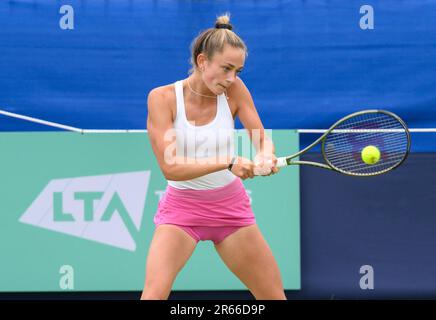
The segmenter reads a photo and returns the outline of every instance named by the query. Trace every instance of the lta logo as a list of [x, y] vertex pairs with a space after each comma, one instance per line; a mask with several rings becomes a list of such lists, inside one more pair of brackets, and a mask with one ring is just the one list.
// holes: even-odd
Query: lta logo
[[135, 235], [139, 232], [144, 211], [150, 175], [150, 171], [133, 172], [96, 176], [80, 177], [65, 179], [51, 180], [20, 218], [20, 222], [78, 237], [131, 251], [136, 251]]

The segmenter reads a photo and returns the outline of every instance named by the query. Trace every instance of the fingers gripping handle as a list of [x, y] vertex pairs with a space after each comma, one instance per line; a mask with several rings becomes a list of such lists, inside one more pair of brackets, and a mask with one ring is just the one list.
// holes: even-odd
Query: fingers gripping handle
[[263, 167], [256, 166], [253, 171], [255, 176], [267, 175], [271, 173], [271, 168], [268, 166], [261, 166]]
[[[269, 160], [262, 166], [256, 166], [253, 171], [255, 175], [267, 175], [271, 173], [272, 162], [273, 161]], [[283, 167], [287, 165], [285, 156], [280, 158], [277, 158], [277, 162], [276, 167]]]

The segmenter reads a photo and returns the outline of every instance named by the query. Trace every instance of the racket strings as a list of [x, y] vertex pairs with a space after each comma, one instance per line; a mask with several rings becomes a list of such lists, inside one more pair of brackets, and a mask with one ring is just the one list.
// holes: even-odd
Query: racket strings
[[[368, 132], [363, 132], [361, 131], [352, 135], [340, 135], [336, 137], [336, 154], [331, 156], [329, 159], [334, 165], [345, 170], [363, 173], [370, 173], [376, 171], [382, 170], [395, 164], [402, 159], [402, 153], [397, 151], [403, 147], [403, 142], [398, 142], [398, 137], [388, 133], [380, 137], [380, 135], [384, 132], [379, 130], [378, 131], [376, 136], [372, 130]], [[381, 160], [377, 164], [370, 167], [361, 160], [360, 154], [361, 150], [367, 145], [375, 145], [383, 152]], [[363, 121], [359, 121], [359, 127], [363, 123]], [[387, 127], [386, 123], [383, 123], [384, 127]], [[331, 151], [331, 148], [326, 148], [330, 151]], [[351, 128], [349, 124], [347, 128]], [[344, 154], [345, 152], [349, 154]]]
[[[326, 160], [334, 167], [344, 172], [360, 175], [371, 175], [380, 173], [389, 170], [399, 164], [407, 154], [408, 150], [408, 136], [405, 127], [395, 118], [387, 114], [381, 113], [371, 113], [354, 116], [345, 120], [336, 126], [324, 139], [324, 152]], [[380, 160], [374, 164], [369, 165], [363, 161], [361, 154], [362, 149], [370, 145], [377, 147], [380, 151]]]
[[[342, 149], [342, 152], [338, 152], [328, 159], [336, 165], [336, 166], [345, 168], [348, 170], [356, 170], [361, 169], [365, 172], [370, 172], [376, 170], [383, 170], [383, 167], [389, 167], [395, 164], [403, 158], [403, 153], [397, 151], [403, 147], [403, 142], [398, 143], [395, 137], [386, 138], [383, 140], [377, 137], [370, 137], [366, 134], [361, 136], [368, 141], [363, 144], [356, 143], [356, 139], [352, 142], [351, 149], [350, 146], [349, 141], [342, 142], [342, 146], [336, 145], [338, 149]], [[381, 158], [375, 165], [369, 166], [361, 160], [361, 151], [366, 145], [367, 142], [370, 145], [375, 145], [381, 152]], [[346, 152], [349, 154], [344, 154]]]

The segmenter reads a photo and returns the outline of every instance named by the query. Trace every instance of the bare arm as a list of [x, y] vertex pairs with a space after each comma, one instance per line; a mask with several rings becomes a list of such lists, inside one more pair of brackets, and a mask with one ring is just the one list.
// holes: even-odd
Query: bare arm
[[173, 129], [172, 116], [171, 110], [168, 101], [162, 88], [158, 88], [151, 91], [148, 96], [148, 107], [147, 130], [151, 145], [159, 165], [166, 179], [175, 181], [188, 180], [192, 179], [214, 172], [222, 170], [227, 168], [231, 159], [210, 159], [209, 163], [200, 162], [193, 159], [176, 157], [174, 145], [174, 140], [165, 139], [165, 135]]
[[275, 153], [274, 145], [270, 137], [266, 135], [263, 125], [255, 107], [253, 100], [249, 91], [241, 79], [238, 77], [234, 84], [235, 100], [238, 101], [237, 110], [237, 115], [247, 131], [252, 142], [258, 153]]
[[263, 125], [255, 107], [253, 100], [249, 91], [241, 79], [238, 77], [235, 83], [234, 93], [237, 103], [237, 114], [241, 122], [247, 130], [252, 143], [256, 149], [257, 153], [255, 157], [255, 162], [256, 166], [263, 169], [257, 174], [266, 175], [279, 172], [279, 168], [275, 167], [277, 160], [275, 153], [275, 148], [271, 138], [266, 135]]

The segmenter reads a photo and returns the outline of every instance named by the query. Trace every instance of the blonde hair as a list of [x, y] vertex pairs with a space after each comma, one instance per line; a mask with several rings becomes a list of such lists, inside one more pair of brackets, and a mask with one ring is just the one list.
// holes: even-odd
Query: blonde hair
[[248, 56], [247, 48], [243, 40], [233, 31], [232, 32], [233, 27], [230, 23], [230, 13], [226, 13], [218, 17], [217, 17], [214, 28], [210, 28], [203, 31], [194, 39], [191, 45], [191, 60], [190, 62], [192, 67], [189, 71], [190, 75], [198, 67], [197, 62], [197, 58], [199, 54], [204, 53], [210, 61], [216, 52], [222, 52], [226, 44], [234, 48], [239, 48], [245, 51], [245, 55]]

